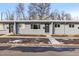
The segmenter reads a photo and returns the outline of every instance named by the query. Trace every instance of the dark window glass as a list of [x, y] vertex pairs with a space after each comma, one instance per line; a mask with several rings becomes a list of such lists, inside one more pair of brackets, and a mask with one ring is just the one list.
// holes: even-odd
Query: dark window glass
[[40, 29], [40, 25], [38, 24], [31, 24], [31, 29]]
[[69, 24], [70, 29], [71, 28], [74, 28], [74, 24]]
[[69, 27], [71, 27], [71, 24], [69, 24]]
[[55, 24], [55, 27], [60, 27], [60, 24]]
[[58, 24], [58, 27], [60, 27], [60, 24]]
[[57, 27], [57, 24], [55, 24], [55, 27]]
[[74, 24], [71, 26], [74, 27]]

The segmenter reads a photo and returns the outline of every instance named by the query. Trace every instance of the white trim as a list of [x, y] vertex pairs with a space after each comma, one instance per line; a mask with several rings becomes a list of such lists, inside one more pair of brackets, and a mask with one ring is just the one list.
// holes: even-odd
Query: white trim
[[0, 20], [0, 22], [79, 22], [79, 20]]

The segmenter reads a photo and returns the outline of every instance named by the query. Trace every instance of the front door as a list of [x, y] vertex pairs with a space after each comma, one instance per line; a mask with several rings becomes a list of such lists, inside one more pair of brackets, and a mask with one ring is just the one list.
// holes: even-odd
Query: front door
[[12, 23], [10, 23], [9, 26], [9, 33], [13, 32], [13, 28], [14, 30], [13, 26], [14, 27]]
[[45, 33], [49, 33], [49, 24], [45, 24]]

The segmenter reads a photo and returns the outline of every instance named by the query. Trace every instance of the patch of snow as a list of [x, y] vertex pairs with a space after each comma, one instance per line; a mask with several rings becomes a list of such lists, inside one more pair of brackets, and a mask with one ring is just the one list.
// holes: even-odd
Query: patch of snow
[[24, 41], [22, 40], [16, 40], [12, 41], [8, 41], [11, 43], [22, 43]]

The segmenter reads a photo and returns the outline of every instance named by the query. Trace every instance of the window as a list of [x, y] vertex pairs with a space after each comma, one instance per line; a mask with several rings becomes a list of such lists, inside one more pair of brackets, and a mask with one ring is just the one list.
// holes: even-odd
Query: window
[[70, 29], [71, 28], [74, 28], [74, 24], [69, 24]]
[[55, 24], [55, 27], [57, 27], [57, 24]]
[[60, 24], [55, 24], [55, 27], [60, 27]]
[[38, 24], [31, 24], [31, 29], [40, 29], [40, 25]]
[[60, 24], [58, 24], [58, 27], [60, 27]]

